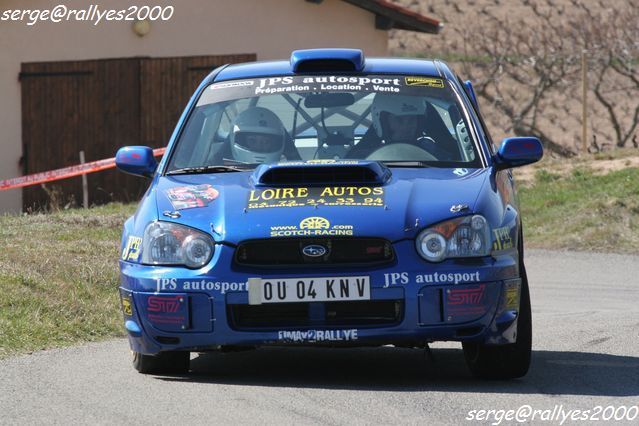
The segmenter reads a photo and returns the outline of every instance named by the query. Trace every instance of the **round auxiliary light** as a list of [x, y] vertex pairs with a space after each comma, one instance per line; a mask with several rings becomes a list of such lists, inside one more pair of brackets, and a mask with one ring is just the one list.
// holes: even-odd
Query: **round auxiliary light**
[[212, 254], [212, 249], [209, 243], [201, 238], [187, 237], [183, 245], [183, 250], [184, 258], [187, 267], [202, 267], [209, 261]]
[[446, 256], [446, 240], [444, 236], [436, 232], [428, 232], [419, 239], [419, 250], [426, 259], [430, 261], [440, 261]]

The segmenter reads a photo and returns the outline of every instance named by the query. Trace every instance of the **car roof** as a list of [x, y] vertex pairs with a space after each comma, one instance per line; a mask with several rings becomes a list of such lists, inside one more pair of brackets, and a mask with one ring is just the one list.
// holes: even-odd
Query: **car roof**
[[[437, 60], [405, 58], [379, 58], [375, 57], [371, 58], [366, 57], [363, 70], [346, 72], [342, 71], [338, 71], [332, 74], [398, 74], [421, 75], [440, 77], [446, 78], [448, 67], [442, 62]], [[261, 77], [295, 75], [300, 75], [293, 71], [292, 65], [290, 61], [282, 60], [277, 61], [264, 61], [229, 65], [220, 70], [215, 77], [214, 81], [222, 81], [238, 79]]]

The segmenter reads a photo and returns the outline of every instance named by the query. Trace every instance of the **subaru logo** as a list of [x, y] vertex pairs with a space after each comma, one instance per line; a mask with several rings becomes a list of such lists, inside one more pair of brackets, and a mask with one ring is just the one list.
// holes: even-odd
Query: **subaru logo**
[[327, 253], [327, 249], [324, 247], [320, 245], [309, 245], [304, 247], [303, 247], [302, 251], [305, 256], [312, 257], [314, 258], [323, 256]]

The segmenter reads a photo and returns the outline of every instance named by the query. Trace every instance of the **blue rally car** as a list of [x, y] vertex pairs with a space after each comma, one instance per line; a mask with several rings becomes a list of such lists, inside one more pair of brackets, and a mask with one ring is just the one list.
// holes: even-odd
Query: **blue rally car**
[[212, 72], [197, 89], [179, 121], [161, 162], [157, 165], [150, 147], [121, 147], [115, 159], [120, 170], [153, 179], [135, 215], [126, 221], [122, 239], [120, 296], [135, 368], [142, 373], [188, 372], [190, 352], [251, 348], [268, 345], [367, 346], [386, 345], [422, 348], [434, 341], [461, 341], [470, 372], [481, 378], [514, 378], [527, 374], [531, 351], [531, 307], [524, 263], [521, 219], [510, 169], [537, 161], [542, 157], [542, 143], [535, 137], [508, 138], [496, 149], [482, 120], [471, 84], [462, 82], [444, 62], [428, 60], [367, 58], [357, 49], [317, 49], [292, 52], [290, 60], [222, 66]]

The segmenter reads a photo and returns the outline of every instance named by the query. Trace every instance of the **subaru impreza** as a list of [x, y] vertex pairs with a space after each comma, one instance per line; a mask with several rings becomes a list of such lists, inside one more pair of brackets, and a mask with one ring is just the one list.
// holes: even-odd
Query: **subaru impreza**
[[496, 146], [484, 123], [471, 82], [463, 82], [443, 61], [401, 58], [368, 58], [358, 49], [317, 49], [294, 51], [289, 60], [228, 65], [213, 70], [198, 87], [179, 120], [161, 161], [156, 164], [151, 147], [121, 147], [115, 158], [121, 171], [150, 178], [150, 184], [134, 216], [126, 221], [122, 238], [120, 298], [135, 368], [142, 373], [186, 373], [189, 369], [190, 353], [281, 345], [308, 345], [338, 347], [390, 345], [423, 348], [435, 341], [460, 341], [469, 369], [476, 377], [509, 379], [526, 375], [530, 361], [532, 332], [529, 289], [524, 262], [522, 224], [511, 169], [538, 161], [544, 152], [536, 137], [511, 137]]

